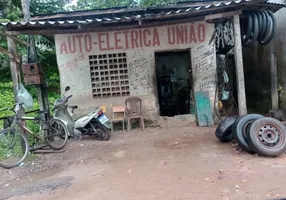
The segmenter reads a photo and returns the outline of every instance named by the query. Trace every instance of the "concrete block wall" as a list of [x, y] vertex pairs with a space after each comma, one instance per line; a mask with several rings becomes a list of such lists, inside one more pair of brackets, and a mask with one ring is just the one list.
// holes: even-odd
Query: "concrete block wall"
[[114, 53], [126, 53], [127, 58], [129, 81], [130, 96], [139, 96], [143, 101], [143, 108], [146, 119], [158, 120], [159, 112], [159, 108], [158, 104], [155, 68], [155, 52], [190, 49], [194, 90], [198, 91], [202, 90], [209, 91], [212, 104], [214, 102], [215, 88], [215, 76], [216, 62], [215, 49], [213, 45], [209, 45], [209, 40], [214, 29], [214, 25], [202, 21], [194, 23], [176, 24], [172, 25], [119, 31], [83, 33], [75, 34], [55, 35], [57, 59], [60, 73], [62, 91], [68, 84], [71, 88], [69, 94], [74, 94], [69, 104], [77, 104], [79, 107], [78, 113], [83, 113], [97, 106], [105, 105], [110, 108], [115, 104], [124, 104], [126, 97], [93, 98], [91, 77], [89, 61], [89, 56], [96, 55]]

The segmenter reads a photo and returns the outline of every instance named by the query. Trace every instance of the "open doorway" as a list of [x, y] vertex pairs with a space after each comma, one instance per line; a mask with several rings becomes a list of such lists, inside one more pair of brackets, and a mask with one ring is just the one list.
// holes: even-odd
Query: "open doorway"
[[191, 110], [191, 102], [194, 100], [191, 97], [192, 82], [191, 67], [190, 50], [184, 50], [186, 51], [166, 52], [161, 52], [155, 53], [157, 84], [158, 97], [160, 109], [160, 115], [172, 117], [178, 115], [190, 114]]

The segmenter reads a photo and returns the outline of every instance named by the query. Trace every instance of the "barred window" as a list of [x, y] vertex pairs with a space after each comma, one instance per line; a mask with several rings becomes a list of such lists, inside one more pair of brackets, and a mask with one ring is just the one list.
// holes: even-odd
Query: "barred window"
[[94, 98], [126, 96], [130, 95], [129, 88], [128, 70], [127, 63], [127, 58], [126, 53], [113, 53], [111, 54], [90, 55], [89, 58], [91, 77], [93, 96]]

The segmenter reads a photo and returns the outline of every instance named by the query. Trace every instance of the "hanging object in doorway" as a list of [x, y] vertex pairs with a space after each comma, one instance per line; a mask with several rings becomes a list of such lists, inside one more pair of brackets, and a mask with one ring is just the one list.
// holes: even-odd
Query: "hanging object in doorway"
[[217, 53], [227, 53], [234, 45], [233, 25], [233, 24], [231, 21], [227, 21], [223, 23], [217, 23], [214, 31], [209, 42], [210, 45], [213, 41], [215, 44], [215, 45]]
[[224, 101], [228, 100], [229, 98], [229, 96], [230, 92], [225, 90], [224, 89], [223, 87], [222, 90], [222, 95], [221, 99]]
[[256, 41], [260, 44], [265, 45], [266, 45], [271, 42], [274, 37], [275, 33], [276, 25], [276, 21], [274, 15], [271, 11], [267, 10], [260, 10], [258, 11], [246, 11], [245, 14], [246, 18], [242, 18], [241, 22], [242, 32], [242, 42], [243, 46], [248, 47], [252, 46]]
[[225, 83], [229, 83], [229, 79], [227, 74], [226, 71], [223, 71], [224, 84]]

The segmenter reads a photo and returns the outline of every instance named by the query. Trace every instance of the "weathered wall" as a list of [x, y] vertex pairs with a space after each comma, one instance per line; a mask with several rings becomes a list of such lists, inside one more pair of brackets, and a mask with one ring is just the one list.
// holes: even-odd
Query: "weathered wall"
[[216, 60], [214, 47], [208, 45], [209, 40], [214, 28], [212, 24], [208, 24], [204, 22], [198, 22], [196, 23], [179, 24], [173, 25], [149, 28], [110, 32], [98, 32], [82, 34], [55, 35], [57, 57], [60, 74], [62, 90], [67, 85], [71, 86], [70, 93], [74, 95], [70, 102], [71, 103], [79, 105], [80, 111], [84, 112], [92, 107], [106, 105], [110, 108], [113, 103], [122, 104], [127, 97], [122, 97], [98, 99], [94, 99], [92, 95], [92, 88], [89, 61], [89, 55], [103, 54], [113, 52], [118, 53], [125, 52], [127, 56], [129, 79], [130, 95], [142, 98], [143, 102], [143, 108], [147, 118], [153, 119], [157, 119], [158, 115], [158, 104], [156, 87], [155, 64], [155, 52], [177, 49], [176, 50], [191, 48], [193, 76], [195, 90], [208, 90], [212, 99], [214, 98], [215, 84], [215, 74]]
[[279, 84], [281, 84], [283, 89], [281, 93], [281, 107], [286, 108], [286, 46], [286, 22], [285, 24], [286, 16], [286, 9], [284, 8], [274, 14], [277, 22], [276, 34], [272, 42], [265, 46], [260, 45], [256, 44], [253, 48], [243, 48], [244, 56], [245, 79], [246, 85], [247, 104], [250, 111], [255, 112], [260, 112], [264, 113], [268, 111], [271, 107], [271, 95], [270, 88], [271, 90], [270, 73], [270, 55], [272, 48], [276, 52]]

